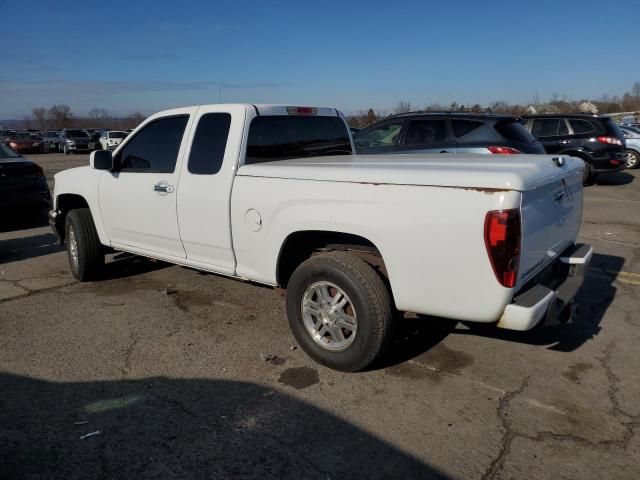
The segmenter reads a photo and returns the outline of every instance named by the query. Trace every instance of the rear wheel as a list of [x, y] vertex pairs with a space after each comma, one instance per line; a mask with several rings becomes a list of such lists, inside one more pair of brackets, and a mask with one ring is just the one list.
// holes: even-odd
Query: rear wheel
[[104, 264], [104, 249], [99, 240], [92, 217], [90, 210], [86, 208], [71, 210], [68, 214], [65, 221], [65, 235], [68, 257], [71, 271], [74, 277], [81, 282], [93, 280], [98, 277]]
[[597, 174], [593, 172], [593, 170], [591, 166], [588, 162], [584, 161], [585, 165], [585, 168], [583, 172], [583, 185], [585, 186], [589, 186], [595, 184], [597, 180]]
[[392, 317], [392, 305], [389, 292], [381, 277], [369, 264], [354, 255], [342, 252], [330, 252], [315, 256], [302, 263], [294, 272], [287, 287], [287, 313], [290, 326], [297, 341], [309, 356], [320, 363], [334, 369], [344, 371], [356, 371], [365, 368], [383, 353], [391, 335]]
[[640, 165], [640, 153], [636, 151], [627, 149], [624, 153], [626, 158], [626, 169], [637, 169]]

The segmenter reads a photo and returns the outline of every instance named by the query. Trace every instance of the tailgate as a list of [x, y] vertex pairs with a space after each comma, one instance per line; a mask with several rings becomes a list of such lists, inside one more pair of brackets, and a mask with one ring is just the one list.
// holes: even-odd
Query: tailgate
[[522, 192], [522, 231], [523, 235], [518, 284], [518, 288], [522, 287], [527, 281], [552, 261], [569, 246], [575, 243], [580, 228], [582, 212], [583, 195], [582, 180], [582, 161], [567, 158], [567, 163], [558, 168], [558, 175], [550, 178], [548, 183], [532, 190]]

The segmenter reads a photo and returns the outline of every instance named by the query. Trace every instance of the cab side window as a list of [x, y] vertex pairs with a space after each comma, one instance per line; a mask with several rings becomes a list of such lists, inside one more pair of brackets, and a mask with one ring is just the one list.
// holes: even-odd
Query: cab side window
[[117, 162], [122, 172], [157, 173], [170, 173], [174, 172], [181, 143], [188, 120], [188, 114], [173, 117], [161, 118], [150, 123], [137, 133], [135, 137], [130, 140], [118, 154]]
[[228, 113], [209, 113], [203, 115], [199, 120], [193, 140], [188, 163], [188, 171], [193, 174], [206, 175], [216, 174], [221, 168], [223, 162], [231, 121], [231, 115]]

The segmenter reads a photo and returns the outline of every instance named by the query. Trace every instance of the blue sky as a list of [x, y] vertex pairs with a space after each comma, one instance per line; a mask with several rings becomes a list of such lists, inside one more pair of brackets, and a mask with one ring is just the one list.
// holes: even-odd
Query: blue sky
[[625, 93], [640, 77], [638, 54], [640, 1], [621, 0], [611, 3], [589, 0], [539, 0], [528, 2], [495, 0], [419, 1], [232, 1], [78, 1], [32, 2], [13, 0], [0, 0], [3, 24], [0, 36], [0, 118], [20, 118], [35, 107], [67, 102], [78, 115], [98, 106], [123, 116], [137, 110], [146, 114], [173, 106], [218, 102], [221, 88], [223, 102], [281, 103], [329, 105], [351, 112], [371, 107], [390, 111], [398, 101], [409, 101], [418, 107], [432, 102], [487, 103], [498, 100], [527, 103], [537, 93], [543, 100], [555, 92], [573, 99]]

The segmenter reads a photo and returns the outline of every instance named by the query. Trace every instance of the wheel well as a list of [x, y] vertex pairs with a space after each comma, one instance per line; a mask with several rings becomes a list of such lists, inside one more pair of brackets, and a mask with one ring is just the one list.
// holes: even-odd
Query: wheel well
[[381, 253], [373, 243], [361, 236], [339, 232], [315, 231], [303, 231], [289, 234], [280, 250], [277, 266], [277, 281], [279, 286], [285, 288], [292, 274], [299, 265], [316, 253], [337, 250], [348, 251], [360, 257], [372, 266], [388, 281], [387, 271]]
[[79, 208], [89, 208], [87, 201], [82, 196], [75, 194], [60, 194], [56, 200], [56, 206], [58, 213], [56, 220], [55, 227], [61, 240], [64, 241], [65, 230], [64, 226], [66, 217], [69, 211]]

